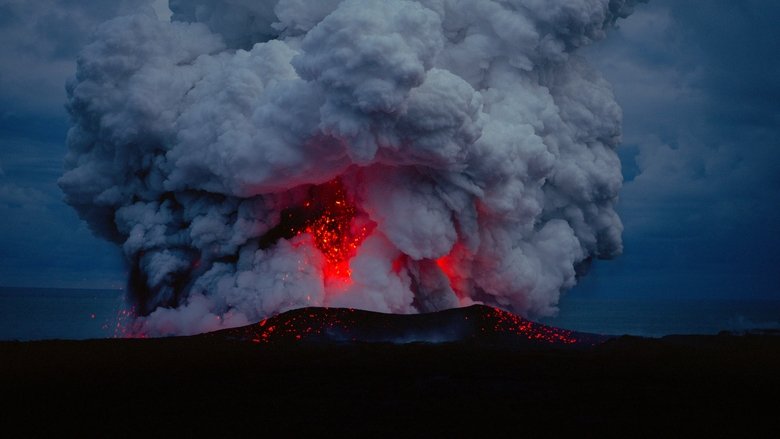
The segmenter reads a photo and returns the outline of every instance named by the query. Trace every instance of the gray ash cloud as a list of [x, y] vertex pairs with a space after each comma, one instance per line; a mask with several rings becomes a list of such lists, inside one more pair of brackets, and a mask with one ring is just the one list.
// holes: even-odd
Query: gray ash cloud
[[[121, 245], [131, 266], [130, 294], [139, 309], [138, 328], [148, 334], [185, 334], [248, 323], [285, 310], [306, 306], [345, 306], [408, 314], [487, 302], [528, 316], [554, 314], [561, 292], [576, 283], [577, 269], [595, 258], [608, 258], [620, 253], [622, 225], [614, 209], [622, 179], [616, 148], [621, 136], [621, 112], [606, 81], [576, 54], [577, 49], [600, 39], [616, 19], [629, 15], [635, 2], [611, 0], [413, 1], [305, 1], [171, 0], [172, 22], [161, 21], [150, 11], [119, 17], [102, 24], [79, 56], [77, 74], [67, 85], [71, 120], [65, 173], [59, 181], [68, 201], [98, 234]], [[268, 238], [325, 183], [338, 180], [354, 210], [349, 227], [372, 225], [349, 260], [350, 279], [328, 279], [329, 257], [308, 228]]]

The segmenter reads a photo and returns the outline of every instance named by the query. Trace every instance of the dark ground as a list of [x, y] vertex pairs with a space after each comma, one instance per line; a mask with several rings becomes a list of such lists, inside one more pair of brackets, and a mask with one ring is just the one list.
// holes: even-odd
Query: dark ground
[[579, 436], [663, 437], [685, 435], [709, 437], [777, 437], [780, 426], [780, 337], [722, 335], [655, 339], [623, 337], [593, 348], [532, 347], [520, 349], [475, 342], [440, 344], [294, 344], [262, 345], [201, 336], [169, 339], [17, 342], [0, 342], [0, 388], [4, 437], [29, 437], [49, 432], [58, 437], [120, 437], [141, 434], [154, 436], [217, 437], [314, 434], [327, 437], [342, 436], [466, 436], [537, 437], [573, 433]]

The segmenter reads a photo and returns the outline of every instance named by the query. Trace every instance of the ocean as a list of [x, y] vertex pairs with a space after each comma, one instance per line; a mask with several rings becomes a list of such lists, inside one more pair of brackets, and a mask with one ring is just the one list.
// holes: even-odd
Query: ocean
[[116, 326], [124, 321], [122, 317], [127, 307], [124, 292], [119, 290], [96, 290], [0, 287], [0, 340], [82, 339], [97, 338], [109, 338], [118, 334]]
[[560, 311], [558, 316], [539, 319], [541, 323], [579, 331], [611, 335], [621, 335], [625, 334], [649, 337], [658, 337], [674, 334], [716, 334], [724, 330], [739, 333], [768, 329], [775, 330], [780, 329], [780, 300], [732, 299], [650, 299], [652, 298], [603, 300], [564, 297], [559, 305]]
[[[673, 334], [716, 334], [723, 330], [741, 332], [759, 329], [780, 329], [780, 300], [656, 299], [643, 299], [597, 300], [567, 297], [561, 302], [559, 316], [538, 319], [543, 323], [567, 329], [601, 334], [618, 335], [626, 334], [651, 337]], [[117, 290], [45, 289], [0, 287], [0, 340], [84, 339], [95, 338], [109, 338], [121, 335], [129, 306], [125, 303], [125, 292]]]

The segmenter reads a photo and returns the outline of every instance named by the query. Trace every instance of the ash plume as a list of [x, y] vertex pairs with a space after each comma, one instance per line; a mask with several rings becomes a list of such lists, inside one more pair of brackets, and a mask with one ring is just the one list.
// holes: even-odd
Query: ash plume
[[286, 310], [307, 306], [347, 306], [382, 312], [413, 313], [484, 303], [532, 316], [554, 314], [560, 293], [574, 285], [579, 269], [595, 258], [608, 258], [620, 253], [622, 225], [613, 208], [623, 179], [615, 149], [621, 138], [621, 112], [606, 82], [576, 54], [578, 48], [604, 37], [606, 29], [631, 12], [633, 0], [330, 0], [324, 1], [170, 0], [171, 22], [159, 21], [151, 9], [103, 23], [80, 54], [76, 76], [67, 84], [71, 120], [65, 169], [59, 183], [67, 199], [96, 234], [122, 246], [130, 266], [129, 293], [139, 315], [138, 330], [147, 334], [188, 334], [249, 323]]

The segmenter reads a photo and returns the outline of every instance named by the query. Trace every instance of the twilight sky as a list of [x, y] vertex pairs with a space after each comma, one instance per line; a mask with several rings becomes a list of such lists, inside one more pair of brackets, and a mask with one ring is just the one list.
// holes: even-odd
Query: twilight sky
[[[651, 0], [610, 34], [609, 38], [583, 52], [611, 83], [624, 112], [624, 145], [619, 149], [625, 181], [618, 210], [625, 225], [623, 255], [613, 261], [598, 261], [579, 286], [567, 294], [593, 298], [632, 297], [780, 297], [777, 250], [780, 245], [780, 168], [780, 36], [775, 29], [780, 19], [780, 4], [756, 0], [734, 2], [723, 0], [678, 1]], [[0, 286], [94, 287], [124, 287], [126, 276], [119, 248], [93, 237], [71, 208], [64, 204], [55, 180], [61, 175], [68, 121], [64, 108], [66, 79], [75, 71], [75, 58], [94, 25], [121, 12], [138, 7], [136, 1], [109, 2], [0, 0], [0, 139]], [[162, 15], [166, 8], [155, 5]]]

